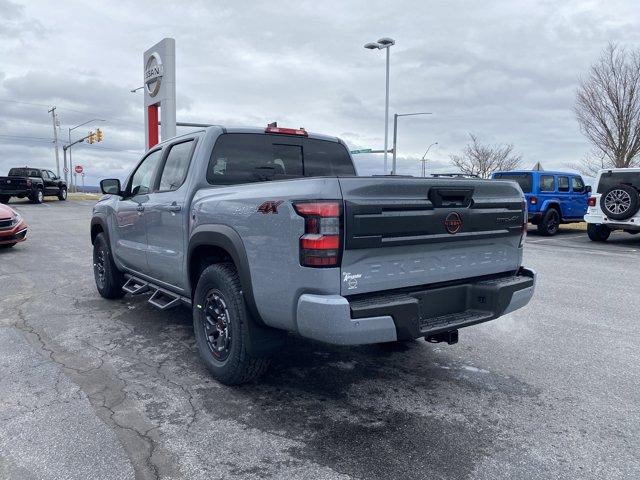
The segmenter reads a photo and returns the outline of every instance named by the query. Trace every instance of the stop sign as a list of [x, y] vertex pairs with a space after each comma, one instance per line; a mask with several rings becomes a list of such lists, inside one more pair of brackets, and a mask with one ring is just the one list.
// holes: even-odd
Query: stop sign
[[81, 174], [83, 171], [83, 167], [80, 165], [76, 165], [74, 170], [77, 174]]

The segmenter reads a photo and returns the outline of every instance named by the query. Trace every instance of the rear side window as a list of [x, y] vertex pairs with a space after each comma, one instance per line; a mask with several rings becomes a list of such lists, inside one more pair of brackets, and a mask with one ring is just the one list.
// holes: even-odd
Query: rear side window
[[546, 192], [555, 191], [554, 178], [553, 176], [545, 175], [541, 175], [540, 178], [539, 188], [541, 192]]
[[183, 183], [186, 177], [191, 157], [194, 140], [183, 142], [171, 146], [160, 179], [159, 191], [172, 191], [178, 189]]
[[606, 172], [601, 175], [598, 185], [597, 192], [602, 194], [615, 185], [623, 184], [631, 186], [640, 191], [640, 172], [612, 172], [610, 173]]
[[583, 193], [585, 189], [585, 186], [583, 181], [582, 178], [578, 177], [572, 177], [572, 186], [573, 192], [578, 193]]
[[336, 142], [280, 135], [246, 134], [224, 134], [219, 137], [214, 148], [207, 172], [208, 183], [219, 185], [227, 185], [301, 177], [322, 176], [355, 175], [355, 171], [347, 150], [344, 146]]
[[529, 174], [515, 174], [503, 173], [499, 173], [494, 175], [494, 179], [501, 179], [506, 180], [515, 181], [519, 184], [521, 188], [524, 193], [531, 193], [532, 189], [532, 176]]
[[568, 177], [563, 176], [559, 176], [558, 179], [558, 191], [561, 192], [568, 192], [569, 190], [569, 181]]

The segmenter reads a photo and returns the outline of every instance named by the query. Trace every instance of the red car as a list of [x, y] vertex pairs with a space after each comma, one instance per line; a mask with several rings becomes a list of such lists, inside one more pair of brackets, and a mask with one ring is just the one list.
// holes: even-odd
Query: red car
[[27, 224], [20, 214], [8, 206], [6, 205], [0, 204], [0, 248], [7, 248], [25, 240], [27, 233]]

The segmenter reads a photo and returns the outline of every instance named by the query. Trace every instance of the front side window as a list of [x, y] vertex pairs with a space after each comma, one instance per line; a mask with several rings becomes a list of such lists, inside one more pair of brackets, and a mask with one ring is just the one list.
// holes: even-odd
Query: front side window
[[162, 150], [159, 149], [149, 154], [136, 169], [131, 181], [129, 191], [131, 196], [141, 195], [145, 195], [149, 193], [151, 189], [151, 183], [153, 179], [153, 175], [155, 171], [162, 154]]
[[558, 179], [558, 191], [561, 192], [568, 192], [569, 190], [569, 181], [568, 177], [563, 176], [559, 176]]
[[572, 177], [572, 186], [573, 192], [578, 193], [583, 193], [585, 189], [585, 186], [583, 181], [582, 178], [578, 177]]
[[172, 145], [169, 151], [161, 176], [159, 188], [160, 191], [172, 191], [178, 189], [183, 183], [186, 177], [189, 166], [194, 140], [184, 142]]
[[554, 179], [554, 177], [549, 175], [542, 175], [540, 178], [540, 191], [545, 192], [550, 192], [555, 190]]

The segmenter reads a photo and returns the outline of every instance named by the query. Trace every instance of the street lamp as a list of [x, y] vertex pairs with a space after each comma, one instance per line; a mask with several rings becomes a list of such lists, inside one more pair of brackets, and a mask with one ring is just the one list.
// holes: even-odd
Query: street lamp
[[430, 112], [416, 112], [418, 113], [394, 114], [394, 124], [393, 143], [392, 152], [393, 150], [392, 163], [392, 169], [391, 174], [394, 175], [396, 174], [396, 165], [397, 143], [397, 127], [398, 117], [411, 116], [424, 115], [428, 115], [433, 114]]
[[[106, 119], [95, 118], [75, 126], [68, 129], [68, 141], [71, 145], [71, 132], [76, 129], [89, 123], [98, 121], [101, 122], [106, 122]], [[69, 148], [69, 175], [70, 185], [72, 188], [74, 184], [73, 181], [73, 174], [72, 170], [73, 168], [71, 152], [71, 148]], [[65, 182], [67, 182], [67, 172], [65, 171]], [[65, 162], [65, 168], [66, 170], [66, 160]], [[73, 191], [73, 187], [72, 189], [69, 191]]]
[[426, 156], [428, 153], [431, 147], [435, 145], [438, 145], [438, 142], [435, 142], [430, 145], [429, 145], [422, 158], [420, 161], [422, 162], [422, 177], [426, 177]]
[[376, 42], [372, 42], [364, 44], [364, 48], [372, 50], [377, 49], [379, 50], [384, 49], [386, 50], [386, 87], [385, 110], [385, 129], [384, 152], [384, 173], [386, 176], [388, 161], [387, 163], [388, 149], [388, 121], [389, 99], [389, 76], [390, 54], [390, 47], [395, 44], [395, 40], [387, 37], [383, 37]]
[[139, 90], [144, 88], [144, 86], [140, 86], [142, 87], [138, 87], [129, 91], [132, 93], [134, 93]]

